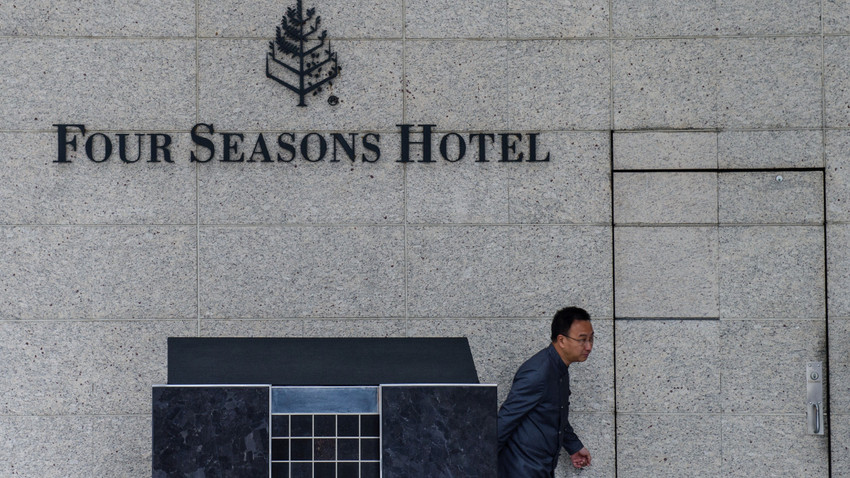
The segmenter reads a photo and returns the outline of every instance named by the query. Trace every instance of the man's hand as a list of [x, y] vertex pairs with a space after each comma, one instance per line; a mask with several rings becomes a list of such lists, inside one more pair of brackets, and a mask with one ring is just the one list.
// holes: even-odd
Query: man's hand
[[591, 464], [591, 457], [589, 451], [585, 448], [583, 448], [571, 456], [572, 465], [576, 468], [582, 468]]

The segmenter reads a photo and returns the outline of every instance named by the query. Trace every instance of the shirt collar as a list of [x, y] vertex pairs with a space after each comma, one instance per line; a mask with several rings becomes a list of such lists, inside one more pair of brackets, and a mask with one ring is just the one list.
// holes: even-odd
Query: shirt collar
[[550, 360], [554, 363], [556, 368], [561, 376], [565, 376], [568, 372], [568, 368], [559, 355], [555, 349], [553, 344], [550, 343], [547, 349], [547, 352]]

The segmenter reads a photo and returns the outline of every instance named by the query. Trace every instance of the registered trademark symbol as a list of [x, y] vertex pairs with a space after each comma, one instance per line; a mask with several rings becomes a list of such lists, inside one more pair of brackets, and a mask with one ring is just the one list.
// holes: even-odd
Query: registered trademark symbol
[[328, 97], [328, 104], [332, 106], [335, 106], [339, 104], [339, 99], [337, 96], [333, 95], [332, 95]]

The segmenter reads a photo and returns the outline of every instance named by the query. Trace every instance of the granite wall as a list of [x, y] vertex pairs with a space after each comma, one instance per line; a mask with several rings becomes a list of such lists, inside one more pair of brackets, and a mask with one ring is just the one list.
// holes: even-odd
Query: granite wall
[[[593, 465], [581, 476], [828, 476], [850, 476], [850, 141], [850, 3], [843, 0], [665, 0], [382, 0], [311, 0], [343, 68], [336, 82], [299, 109], [292, 93], [265, 76], [265, 51], [289, 2], [264, 0], [0, 1], [0, 364], [0, 475], [37, 477], [151, 476], [151, 385], [166, 382], [166, 336], [468, 336], [482, 382], [499, 383], [502, 399], [520, 362], [546, 345], [550, 315], [565, 304], [583, 305], [593, 316], [598, 341], [589, 361], [573, 367], [572, 424], [593, 453]], [[201, 122], [254, 138], [260, 132], [380, 133], [385, 151], [397, 150], [398, 124], [436, 123], [436, 133], [539, 132], [540, 149], [551, 153], [551, 162], [513, 164], [471, 161], [401, 164], [388, 155], [377, 162], [190, 163], [191, 127]], [[174, 164], [85, 160], [82, 138], [71, 164], [57, 164], [57, 123], [79, 124], [110, 135], [161, 132], [173, 137]], [[805, 436], [805, 362], [829, 359], [831, 454], [826, 437]], [[558, 477], [575, 475], [562, 465]]]

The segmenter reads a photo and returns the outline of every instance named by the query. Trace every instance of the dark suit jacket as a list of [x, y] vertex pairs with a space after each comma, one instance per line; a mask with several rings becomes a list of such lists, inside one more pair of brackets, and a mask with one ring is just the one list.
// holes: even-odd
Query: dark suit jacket
[[568, 422], [570, 386], [568, 369], [551, 344], [525, 362], [516, 373], [511, 389], [498, 414], [498, 468], [499, 478], [545, 478], [553, 476], [561, 445], [572, 455], [584, 447]]

